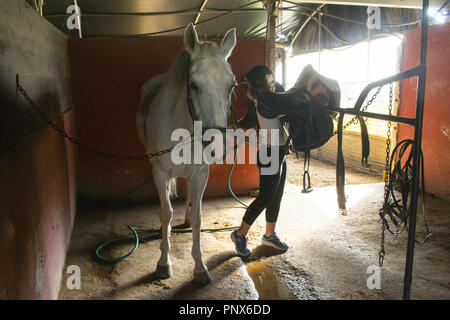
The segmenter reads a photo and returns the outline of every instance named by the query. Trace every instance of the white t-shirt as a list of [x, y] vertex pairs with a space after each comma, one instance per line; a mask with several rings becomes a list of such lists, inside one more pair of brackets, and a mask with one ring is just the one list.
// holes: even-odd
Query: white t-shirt
[[[269, 119], [264, 117], [260, 114], [256, 107], [256, 111], [260, 129], [259, 137], [261, 138], [261, 143], [267, 145], [278, 146], [282, 146], [286, 144], [287, 140], [287, 135], [280, 119], [279, 118]], [[278, 130], [278, 138], [274, 141], [271, 140], [271, 129], [275, 129]]]

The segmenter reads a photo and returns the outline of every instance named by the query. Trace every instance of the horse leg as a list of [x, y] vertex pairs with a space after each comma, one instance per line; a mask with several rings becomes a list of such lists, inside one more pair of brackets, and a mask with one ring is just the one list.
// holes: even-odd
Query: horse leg
[[190, 217], [191, 207], [191, 202], [189, 188], [187, 188], [186, 201], [185, 206], [186, 210], [185, 215], [184, 225], [189, 226], [191, 225]]
[[157, 277], [165, 279], [171, 277], [173, 273], [171, 261], [169, 256], [170, 246], [170, 236], [171, 228], [170, 224], [173, 215], [173, 211], [170, 200], [169, 187], [169, 181], [161, 170], [153, 169], [153, 174], [156, 187], [158, 191], [160, 202], [160, 211], [161, 233], [162, 238], [160, 246], [161, 256], [157, 264], [156, 273]]
[[202, 254], [200, 236], [201, 230], [202, 208], [202, 199], [208, 178], [209, 172], [207, 165], [204, 169], [192, 176], [187, 180], [191, 201], [191, 211], [190, 211], [193, 241], [191, 253], [195, 263], [194, 272], [194, 281], [202, 285], [206, 285], [211, 281], [211, 277], [206, 266], [205, 265], [202, 260]]

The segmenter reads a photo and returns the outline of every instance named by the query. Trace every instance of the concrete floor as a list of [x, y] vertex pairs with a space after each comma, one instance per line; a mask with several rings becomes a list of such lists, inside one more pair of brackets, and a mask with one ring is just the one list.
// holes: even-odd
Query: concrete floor
[[[377, 265], [380, 246], [380, 229], [378, 211], [382, 204], [383, 183], [346, 186], [348, 216], [339, 216], [337, 211], [335, 186], [316, 188], [309, 194], [301, 194], [299, 186], [287, 182], [276, 232], [289, 244], [290, 249], [283, 254], [259, 245], [264, 229], [264, 213], [258, 218], [249, 235], [249, 246], [252, 250], [253, 256], [245, 261], [235, 255], [234, 246], [229, 237], [230, 232], [202, 233], [202, 246], [204, 260], [214, 280], [207, 286], [199, 287], [192, 282], [193, 262], [191, 255], [191, 234], [174, 234], [171, 238], [171, 256], [174, 274], [172, 278], [164, 280], [155, 279], [154, 273], [159, 254], [159, 240], [142, 243], [134, 254], [127, 259], [114, 265], [98, 263], [93, 258], [94, 249], [103, 241], [129, 234], [128, 225], [146, 228], [159, 228], [158, 205], [154, 204], [123, 208], [91, 208], [80, 213], [77, 218], [65, 267], [79, 265], [81, 272], [81, 289], [69, 290], [65, 283], [69, 275], [65, 271], [58, 299], [402, 299], [402, 293], [407, 233], [395, 237], [386, 235], [386, 255], [384, 265], [381, 270], [381, 289], [368, 289], [366, 283], [370, 274], [366, 272], [370, 265]], [[429, 196], [427, 200], [428, 218], [433, 237], [426, 244], [416, 244], [413, 281], [411, 298], [416, 299], [450, 299], [450, 226], [449, 203]], [[204, 199], [203, 228], [215, 228], [239, 225], [245, 210], [232, 198]], [[184, 201], [175, 201], [173, 226], [183, 223], [184, 211]], [[119, 256], [131, 248], [129, 243], [105, 251], [105, 255]], [[418, 238], [424, 233], [423, 221], [419, 216], [417, 231]], [[358, 179], [361, 174], [349, 171], [347, 175], [347, 180]], [[334, 170], [334, 166], [321, 163], [323, 172]], [[245, 203], [250, 203], [253, 198], [241, 197]], [[377, 181], [379, 177], [367, 176], [368, 180]]]

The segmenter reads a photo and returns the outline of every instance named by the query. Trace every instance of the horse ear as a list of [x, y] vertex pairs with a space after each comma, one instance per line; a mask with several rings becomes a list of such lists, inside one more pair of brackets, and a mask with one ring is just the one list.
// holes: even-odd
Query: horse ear
[[227, 32], [222, 41], [221, 46], [222, 51], [225, 58], [227, 60], [234, 48], [236, 44], [236, 30], [237, 29], [233, 28]]
[[191, 55], [193, 54], [195, 47], [199, 42], [197, 33], [193, 24], [191, 22], [186, 28], [184, 32], [184, 46], [187, 52]]

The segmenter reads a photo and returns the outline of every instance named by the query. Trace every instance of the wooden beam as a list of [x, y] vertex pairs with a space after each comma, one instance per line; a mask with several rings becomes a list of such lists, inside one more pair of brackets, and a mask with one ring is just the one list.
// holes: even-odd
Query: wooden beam
[[200, 16], [204, 9], [208, 0], [203, 0], [203, 1], [199, 10], [194, 20], [193, 24], [196, 25], [200, 17]]
[[276, 31], [276, 0], [266, 0], [265, 5], [267, 12], [266, 41], [267, 39], [266, 59], [266, 63], [269, 68], [275, 73], [275, 67], [276, 63], [275, 58], [276, 51], [275, 53]]

